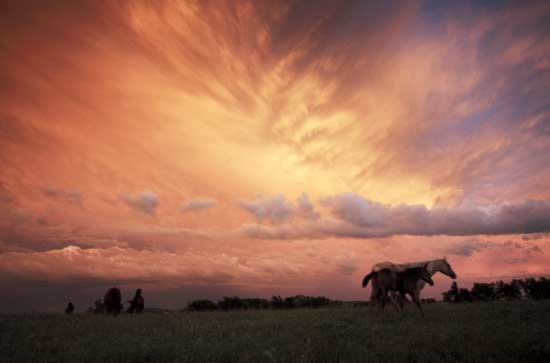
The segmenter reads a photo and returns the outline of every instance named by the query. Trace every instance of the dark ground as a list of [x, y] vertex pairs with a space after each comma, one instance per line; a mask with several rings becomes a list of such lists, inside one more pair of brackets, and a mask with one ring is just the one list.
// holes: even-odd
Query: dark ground
[[404, 315], [389, 309], [382, 315], [369, 313], [368, 309], [347, 307], [328, 309], [174, 313], [146, 313], [140, 316], [121, 315], [116, 318], [102, 315], [76, 315], [72, 316], [37, 314], [0, 316], [0, 361], [5, 362], [259, 362], [401, 362], [405, 361], [430, 362], [550, 362], [550, 301], [520, 301], [514, 302], [448, 304], [442, 303], [424, 305], [426, 314], [424, 319], [410, 305]]

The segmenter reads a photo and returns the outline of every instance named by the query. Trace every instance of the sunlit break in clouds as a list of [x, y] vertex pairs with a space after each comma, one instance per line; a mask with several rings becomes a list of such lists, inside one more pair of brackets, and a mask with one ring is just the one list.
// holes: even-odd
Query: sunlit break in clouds
[[[59, 310], [70, 300], [82, 311], [112, 286], [120, 286], [126, 298], [135, 287], [143, 288], [149, 305], [180, 309], [190, 299], [227, 296], [322, 295], [344, 300], [368, 298], [360, 280], [376, 261], [403, 262], [448, 257], [461, 283], [550, 274], [550, 2], [337, 1], [72, 1], [13, 1], [0, 4], [0, 292], [3, 311]], [[434, 286], [425, 290], [425, 295], [439, 297], [451, 281], [437, 274]]]

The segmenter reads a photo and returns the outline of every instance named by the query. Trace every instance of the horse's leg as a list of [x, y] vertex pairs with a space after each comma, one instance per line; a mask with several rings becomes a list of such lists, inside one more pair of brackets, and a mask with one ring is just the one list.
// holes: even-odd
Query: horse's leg
[[377, 305], [378, 300], [378, 296], [379, 290], [374, 280], [373, 281], [372, 285], [372, 289], [369, 307], [371, 314], [373, 310], [375, 305]]
[[403, 312], [404, 309], [404, 304], [405, 296], [401, 291], [398, 296], [398, 299], [400, 307]]
[[379, 311], [382, 312], [387, 301], [384, 298], [386, 295], [385, 289], [380, 288], [376, 280], [377, 279], [373, 279], [371, 299], [371, 311], [376, 306], [378, 306]]
[[378, 295], [378, 300], [377, 302], [381, 312], [385, 307], [389, 301], [388, 296], [388, 291], [386, 290], [380, 290], [379, 294]]
[[378, 295], [378, 301], [377, 301], [380, 311], [382, 311], [387, 303], [388, 301], [387, 295], [387, 291], [383, 291], [381, 289]]
[[398, 305], [396, 301], [396, 295], [393, 290], [392, 292], [391, 290], [390, 295], [390, 302], [391, 302], [393, 307], [394, 307], [396, 311], [399, 311], [399, 309]]
[[379, 307], [381, 312], [383, 312], [385, 306], [387, 302], [387, 292], [383, 292], [381, 298], [379, 302]]
[[419, 294], [418, 290], [413, 292], [415, 293], [411, 294], [412, 299], [415, 303], [419, 309], [423, 317], [424, 317], [424, 313], [422, 308], [421, 305]]

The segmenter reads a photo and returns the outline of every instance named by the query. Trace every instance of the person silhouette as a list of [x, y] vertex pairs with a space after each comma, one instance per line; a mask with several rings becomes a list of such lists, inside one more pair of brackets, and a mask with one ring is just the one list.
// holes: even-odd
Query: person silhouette
[[143, 312], [144, 306], [144, 300], [141, 294], [142, 290], [138, 288], [133, 299], [129, 301], [130, 305], [130, 306], [127, 311], [129, 313], [139, 313]]
[[65, 310], [65, 314], [69, 315], [73, 313], [74, 311], [74, 305], [71, 303], [73, 302], [69, 302]]

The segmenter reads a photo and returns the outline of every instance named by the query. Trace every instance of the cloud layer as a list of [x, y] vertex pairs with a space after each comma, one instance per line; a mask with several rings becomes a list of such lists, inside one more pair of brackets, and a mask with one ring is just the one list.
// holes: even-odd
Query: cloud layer
[[519, 250], [528, 258], [535, 254], [543, 254], [541, 248], [537, 245], [521, 243], [512, 241], [507, 241], [503, 243], [497, 243], [486, 241], [481, 241], [473, 239], [453, 243], [445, 248], [444, 252], [451, 255], [466, 256], [472, 256], [474, 253], [483, 251], [488, 249], [492, 250], [492, 253], [504, 253], [510, 250]]
[[[479, 235], [528, 234], [546, 232], [550, 232], [550, 202], [530, 200], [516, 204], [508, 204], [479, 208], [463, 206], [452, 208], [435, 207], [430, 209], [422, 205], [405, 205], [391, 206], [371, 201], [353, 193], [345, 193], [340, 195], [324, 198], [320, 204], [328, 210], [328, 214], [323, 218], [316, 217], [305, 221], [295, 220], [291, 222], [276, 225], [262, 224], [246, 224], [241, 228], [244, 235], [254, 238], [271, 238], [280, 239], [329, 237], [376, 238], [398, 235], [415, 235], [424, 236], [443, 235], [456, 236]], [[288, 220], [295, 210], [285, 204], [285, 215]], [[278, 197], [277, 201], [284, 201], [283, 197]]]

